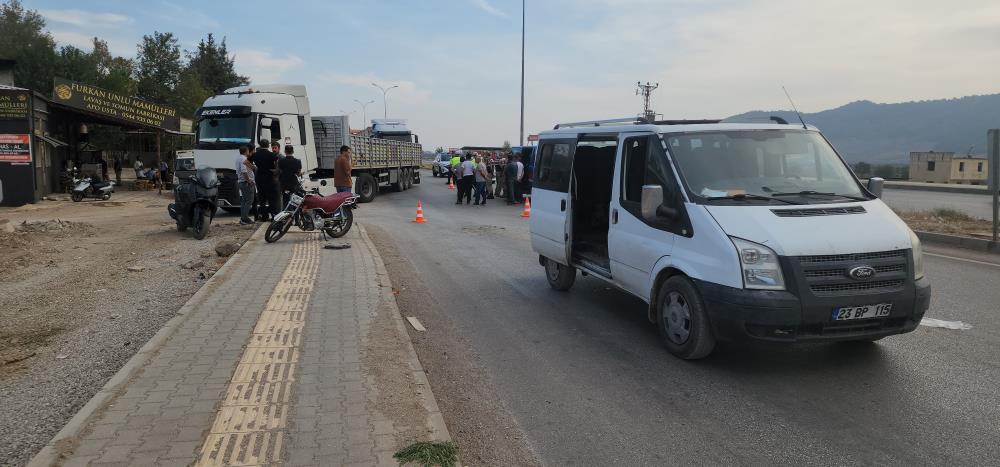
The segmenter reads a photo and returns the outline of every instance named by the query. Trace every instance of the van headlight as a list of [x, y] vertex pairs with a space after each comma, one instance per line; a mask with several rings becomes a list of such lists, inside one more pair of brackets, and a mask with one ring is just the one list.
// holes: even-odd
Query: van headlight
[[782, 273], [777, 254], [771, 249], [763, 245], [751, 242], [735, 237], [730, 237], [736, 248], [740, 261], [745, 287], [749, 289], [774, 290], [784, 290], [785, 286]]
[[914, 280], [918, 280], [924, 278], [924, 267], [922, 247], [919, 237], [909, 228], [909, 232], [912, 248], [914, 276]]

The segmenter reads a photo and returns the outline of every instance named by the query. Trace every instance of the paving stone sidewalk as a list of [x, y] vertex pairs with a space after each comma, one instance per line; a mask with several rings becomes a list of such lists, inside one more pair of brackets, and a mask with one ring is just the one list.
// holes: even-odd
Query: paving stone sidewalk
[[327, 250], [320, 235], [291, 232], [274, 245], [264, 243], [261, 229], [104, 388], [62, 430], [31, 462], [31, 466], [123, 465], [162, 466], [213, 465], [397, 465], [391, 454], [415, 441], [451, 439], [408, 337], [382, 261], [360, 223], [346, 237], [328, 243], [351, 243], [351, 249]]

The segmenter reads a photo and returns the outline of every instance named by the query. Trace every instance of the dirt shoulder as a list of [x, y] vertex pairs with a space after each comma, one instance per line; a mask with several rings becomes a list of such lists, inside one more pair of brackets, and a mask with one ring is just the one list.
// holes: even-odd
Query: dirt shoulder
[[501, 401], [486, 372], [478, 363], [478, 356], [435, 300], [409, 261], [401, 255], [388, 234], [376, 226], [366, 225], [365, 227], [376, 246], [389, 274], [401, 316], [416, 316], [428, 331], [420, 333], [407, 327], [407, 331], [427, 376], [452, 438], [457, 445], [463, 465], [474, 466], [513, 465], [522, 466], [536, 466], [541, 464], [529, 446], [521, 428]]
[[0, 465], [22, 465], [30, 459], [204, 283], [226, 261], [213, 251], [218, 242], [244, 242], [254, 230], [237, 226], [235, 217], [218, 217], [206, 241], [193, 240], [190, 233], [178, 233], [165, 211], [170, 198], [151, 192], [121, 192], [106, 202], [47, 201], [14, 209], [0, 208], [0, 279], [0, 401], [0, 439], [4, 440], [0, 454]]
[[956, 210], [944, 208], [929, 211], [897, 211], [897, 213], [913, 230], [988, 239], [992, 237], [992, 221], [974, 218]]

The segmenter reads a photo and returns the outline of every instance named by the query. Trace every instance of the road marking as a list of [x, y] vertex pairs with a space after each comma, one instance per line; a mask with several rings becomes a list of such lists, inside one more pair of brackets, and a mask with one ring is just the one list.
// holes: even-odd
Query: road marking
[[406, 317], [407, 320], [411, 325], [414, 329], [420, 332], [425, 332], [426, 330], [425, 328], [416, 317]]
[[1000, 264], [980, 261], [946, 255], [925, 252], [925, 256], [930, 256], [972, 263], [982, 265], [995, 267], [1000, 268]]
[[281, 462], [282, 445], [285, 440], [290, 398], [295, 378], [307, 308], [318, 270], [319, 237], [295, 244], [291, 259], [259, 318], [228, 386], [226, 396], [201, 449], [201, 454], [196, 466], [253, 466], [277, 464]]
[[930, 327], [942, 328], [956, 330], [967, 330], [972, 329], [972, 326], [961, 321], [947, 321], [930, 318], [923, 318], [920, 325]]

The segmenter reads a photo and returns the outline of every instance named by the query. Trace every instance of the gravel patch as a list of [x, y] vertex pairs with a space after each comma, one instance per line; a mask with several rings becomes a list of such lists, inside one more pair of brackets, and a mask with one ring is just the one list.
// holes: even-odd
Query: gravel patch
[[0, 216], [16, 229], [0, 232], [0, 264], [13, 265], [0, 273], [0, 430], [0, 465], [24, 466], [104, 384], [162, 327], [226, 260], [215, 256], [214, 247], [220, 241], [244, 242], [254, 230], [237, 226], [234, 217], [217, 217], [209, 237], [203, 241], [194, 240], [189, 233], [177, 233], [165, 210], [169, 199], [149, 193], [118, 193], [114, 202], [94, 203], [49, 202], [16, 209], [1, 209]]

